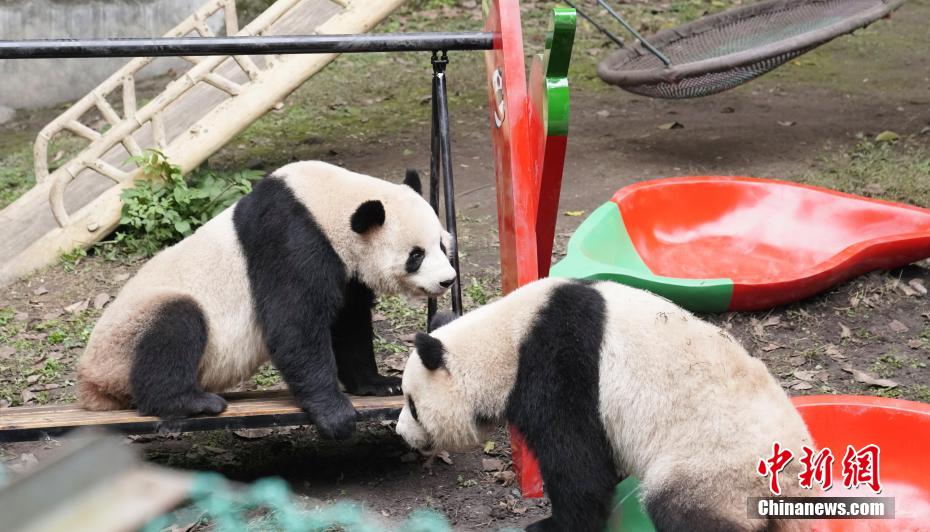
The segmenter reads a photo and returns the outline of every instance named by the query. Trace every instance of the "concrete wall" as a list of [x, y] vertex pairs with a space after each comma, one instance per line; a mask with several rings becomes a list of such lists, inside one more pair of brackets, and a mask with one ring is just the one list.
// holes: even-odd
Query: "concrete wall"
[[[52, 38], [136, 37], [160, 36], [188, 16], [207, 0], [0, 0], [0, 39], [8, 40]], [[0, 106], [14, 109], [43, 107], [77, 99], [106, 78], [129, 59], [37, 59], [33, 60], [0, 60]], [[173, 67], [187, 64], [179, 59], [159, 59], [144, 72], [150, 76], [162, 73]]]

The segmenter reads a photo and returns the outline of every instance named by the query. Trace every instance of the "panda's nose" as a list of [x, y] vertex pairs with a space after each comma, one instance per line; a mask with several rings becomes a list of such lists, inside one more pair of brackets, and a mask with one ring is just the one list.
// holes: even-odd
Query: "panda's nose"
[[456, 278], [452, 278], [444, 281], [442, 281], [438, 284], [444, 288], [447, 288], [451, 286], [454, 282]]

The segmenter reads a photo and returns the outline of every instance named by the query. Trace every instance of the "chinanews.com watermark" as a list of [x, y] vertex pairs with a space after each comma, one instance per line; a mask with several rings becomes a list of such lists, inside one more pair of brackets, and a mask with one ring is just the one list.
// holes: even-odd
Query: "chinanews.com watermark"
[[[759, 460], [756, 473], [768, 479], [772, 497], [750, 497], [747, 501], [747, 511], [750, 518], [837, 519], [894, 519], [895, 502], [893, 497], [877, 497], [882, 491], [880, 473], [880, 449], [878, 445], [870, 444], [857, 449], [851, 445], [847, 446], [840, 462], [842, 483], [846, 495], [856, 490], [871, 491], [871, 496], [852, 496], [782, 497], [779, 473], [794, 459], [794, 453], [775, 442], [770, 456]], [[816, 484], [824, 494], [834, 486], [834, 465], [837, 461], [830, 447], [816, 451], [804, 445], [799, 460], [803, 470], [796, 476], [799, 487], [813, 491]]]
[[750, 497], [748, 503], [748, 515], [752, 518], [846, 519], [894, 519], [894, 497], [774, 497], [770, 498], [758, 497]]

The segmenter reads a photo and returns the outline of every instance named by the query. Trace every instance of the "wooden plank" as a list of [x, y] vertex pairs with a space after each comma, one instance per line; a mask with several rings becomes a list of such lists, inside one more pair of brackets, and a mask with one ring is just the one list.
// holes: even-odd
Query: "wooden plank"
[[[242, 392], [223, 394], [229, 402], [228, 409], [218, 416], [205, 416], [175, 420], [165, 420], [150, 416], [141, 416], [134, 410], [88, 411], [75, 404], [32, 407], [15, 407], [0, 410], [0, 443], [32, 440], [58, 436], [76, 428], [95, 426], [130, 434], [208, 430], [229, 430], [275, 426], [310, 425], [309, 418], [293, 401], [289, 393], [285, 391], [266, 392]], [[384, 397], [368, 397], [350, 396], [361, 420], [395, 417], [403, 406], [402, 396]]]

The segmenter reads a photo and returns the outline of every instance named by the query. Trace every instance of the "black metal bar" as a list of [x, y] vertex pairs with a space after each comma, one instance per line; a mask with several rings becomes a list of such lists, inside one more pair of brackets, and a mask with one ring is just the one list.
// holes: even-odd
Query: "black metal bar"
[[616, 35], [602, 26], [596, 21], [570, 1], [568, 0], [561, 0], [570, 7], [574, 8], [576, 12], [594, 26], [598, 30], [604, 34], [620, 47], [625, 48], [624, 42]]
[[436, 98], [434, 103], [436, 107], [440, 154], [443, 178], [444, 205], [445, 209], [446, 229], [451, 235], [451, 244], [449, 252], [453, 267], [456, 272], [456, 279], [452, 287], [452, 307], [455, 314], [460, 316], [462, 312], [461, 280], [460, 275], [453, 177], [451, 147], [445, 69], [448, 62], [448, 57], [446, 51], [442, 51], [441, 56], [434, 51], [432, 57], [435, 91]]
[[493, 34], [488, 32], [430, 32], [428, 33], [361, 34], [339, 35], [210, 37], [106, 39], [77, 39], [0, 41], [0, 59], [69, 58], [241, 55], [340, 53], [433, 51], [440, 50], [488, 50], [493, 48]]
[[656, 48], [647, 40], [643, 37], [617, 12], [602, 0], [596, 0], [598, 4], [602, 7], [629, 32], [650, 52], [655, 56], [666, 66], [670, 66], [670, 59]]
[[[437, 89], [436, 75], [434, 71], [431, 87], [431, 152], [429, 176], [429, 203], [438, 216], [439, 194], [440, 152], [439, 126], [438, 122]], [[437, 300], [434, 298], [429, 298], [427, 308], [427, 320], [426, 329], [428, 333], [432, 331], [432, 322], [437, 310]], [[458, 277], [458, 270], [456, 274]]]

